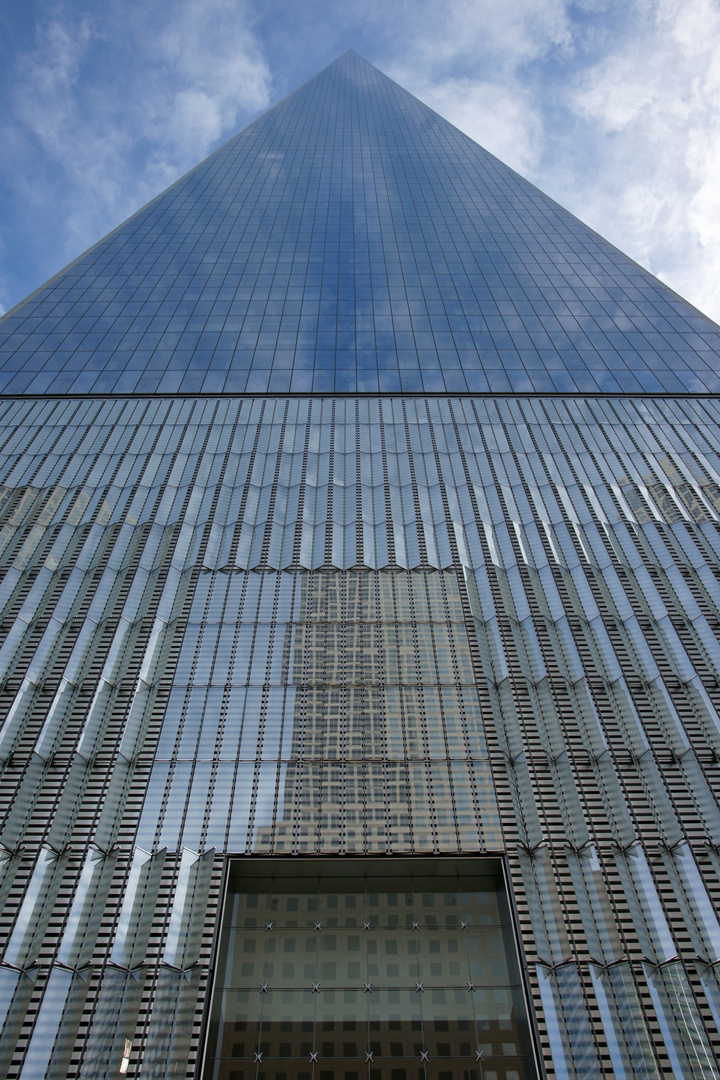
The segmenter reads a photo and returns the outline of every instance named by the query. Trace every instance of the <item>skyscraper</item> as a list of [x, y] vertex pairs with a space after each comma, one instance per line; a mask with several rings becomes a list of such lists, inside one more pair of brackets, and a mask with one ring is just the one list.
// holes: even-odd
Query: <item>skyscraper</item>
[[346, 54], [245, 130], [20, 305], [0, 322], [1, 847], [0, 1071], [11, 1077], [201, 1076], [229, 1080], [528, 1080], [533, 1077], [717, 1077], [720, 1042], [720, 783], [720, 330], [659, 282], [355, 54]]

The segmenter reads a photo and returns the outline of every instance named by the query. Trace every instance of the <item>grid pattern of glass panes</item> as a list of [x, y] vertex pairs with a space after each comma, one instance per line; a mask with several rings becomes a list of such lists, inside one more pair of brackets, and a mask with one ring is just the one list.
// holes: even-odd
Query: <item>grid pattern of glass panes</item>
[[501, 868], [494, 860], [395, 860], [392, 864], [353, 860], [341, 864], [255, 860], [232, 864], [213, 996], [205, 1077], [214, 1080], [319, 1080], [392, 1077], [396, 1080], [438, 1080], [445, 1078], [528, 1080], [535, 1075], [514, 937]]
[[720, 389], [718, 328], [548, 198], [359, 57], [348, 53], [238, 135], [7, 317], [0, 325], [0, 391], [18, 393], [414, 392], [715, 392]]

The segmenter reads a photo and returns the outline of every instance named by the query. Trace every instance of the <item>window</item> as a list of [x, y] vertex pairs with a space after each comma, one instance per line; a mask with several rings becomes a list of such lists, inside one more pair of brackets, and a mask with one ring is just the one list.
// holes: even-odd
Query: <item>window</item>
[[514, 933], [501, 861], [494, 859], [249, 859], [232, 861], [218, 950], [205, 1073], [207, 1080], [357, 1080], [362, 1077], [393, 1080], [529, 1080], [535, 1073]]

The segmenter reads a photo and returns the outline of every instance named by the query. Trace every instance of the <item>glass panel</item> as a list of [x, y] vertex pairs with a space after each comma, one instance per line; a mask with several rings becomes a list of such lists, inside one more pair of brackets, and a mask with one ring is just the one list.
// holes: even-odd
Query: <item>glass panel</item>
[[519, 1069], [518, 1078], [534, 1076], [517, 952], [500, 865], [495, 860], [395, 860], [385, 864], [344, 860], [338, 864], [274, 860], [232, 864], [213, 996], [207, 1077], [229, 1069], [232, 1061], [271, 1068], [276, 1060], [316, 1063], [320, 1069], [394, 1067], [417, 1070], [439, 1058], [452, 1059], [451, 1068], [476, 1069], [480, 1055], [504, 1060], [496, 1067]]
[[98, 851], [91, 849], [86, 857], [75, 891], [72, 904], [57, 956], [58, 961], [72, 967], [80, 967], [91, 959], [110, 887], [117, 856], [114, 854], [107, 856]]
[[112, 962], [123, 967], [133, 967], [144, 959], [151, 928], [155, 902], [160, 883], [165, 857], [164, 850], [154, 856], [138, 848], [134, 853], [128, 877], [111, 956]]
[[40, 950], [43, 935], [52, 915], [52, 905], [61, 883], [62, 873], [67, 860], [48, 848], [42, 846], [11, 936], [6, 948], [4, 958], [6, 962], [18, 966], [29, 965]]
[[144, 969], [140, 968], [132, 972], [126, 972], [109, 966], [105, 971], [101, 987], [98, 994], [79, 1073], [82, 1080], [98, 1080], [126, 1073], [133, 1054], [133, 1042], [144, 982]]

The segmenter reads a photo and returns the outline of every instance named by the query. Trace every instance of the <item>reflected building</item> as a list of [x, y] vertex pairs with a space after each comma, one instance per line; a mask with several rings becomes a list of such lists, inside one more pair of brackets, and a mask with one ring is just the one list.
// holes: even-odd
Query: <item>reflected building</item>
[[402, 859], [371, 864], [351, 858], [338, 865], [258, 861], [257, 875], [230, 874], [209, 1034], [208, 1075], [287, 1074], [310, 1077], [314, 1063], [336, 1076], [428, 1073], [479, 1078], [486, 1071], [507, 1077], [532, 1074], [532, 1054], [512, 924], [500, 862], [492, 860]]
[[366, 568], [300, 574], [298, 620], [288, 626], [283, 644], [292, 663], [287, 682], [293, 687], [290, 756], [272, 827], [258, 829], [255, 850], [279, 853], [323, 850], [331, 853], [502, 850], [502, 840], [469, 645], [456, 575], [434, 569], [377, 573]]
[[642, 269], [359, 57], [349, 52], [278, 104], [0, 321], [0, 1074], [19, 1078], [192, 1077], [222, 1080], [533, 1080], [537, 1077], [720, 1078], [720, 774], [720, 330]]

